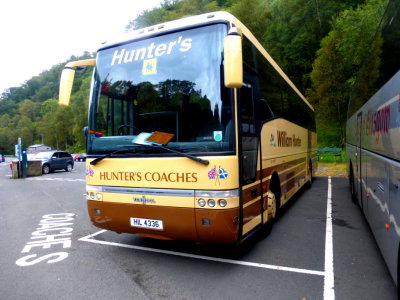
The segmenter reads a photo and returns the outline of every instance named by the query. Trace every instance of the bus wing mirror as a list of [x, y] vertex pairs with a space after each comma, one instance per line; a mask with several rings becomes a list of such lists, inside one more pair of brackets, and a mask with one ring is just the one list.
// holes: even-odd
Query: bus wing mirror
[[77, 67], [86, 66], [95, 66], [96, 60], [94, 59], [86, 59], [88, 60], [83, 60], [71, 62], [67, 64], [66, 65], [63, 70], [61, 76], [60, 82], [59, 99], [59, 105], [66, 106], [70, 105], [69, 104], [72, 89], [75, 73]]
[[224, 74], [225, 86], [228, 88], [241, 88], [243, 84], [243, 69], [242, 46], [242, 38], [234, 26], [229, 33], [224, 39]]

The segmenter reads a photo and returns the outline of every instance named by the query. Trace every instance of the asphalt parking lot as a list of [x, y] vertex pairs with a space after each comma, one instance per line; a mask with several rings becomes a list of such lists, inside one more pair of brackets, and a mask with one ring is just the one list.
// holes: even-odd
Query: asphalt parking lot
[[[240, 248], [218, 245], [201, 245], [192, 243], [160, 241], [100, 230], [91, 224], [87, 216], [85, 197], [85, 163], [76, 163], [73, 172], [60, 171], [43, 176], [12, 180], [8, 164], [0, 163], [0, 174], [0, 237], [2, 241], [0, 260], [2, 268], [0, 277], [1, 299], [190, 299], [370, 299], [397, 299], [396, 288], [388, 272], [369, 229], [357, 206], [351, 202], [347, 180], [343, 178], [316, 177], [311, 189], [302, 191], [284, 210], [269, 236], [259, 236]], [[40, 236], [40, 229], [62, 223], [61, 236]]]

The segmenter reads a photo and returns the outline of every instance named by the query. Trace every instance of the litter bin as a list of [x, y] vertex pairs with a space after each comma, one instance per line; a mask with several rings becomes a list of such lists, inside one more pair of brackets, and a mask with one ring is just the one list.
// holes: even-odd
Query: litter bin
[[19, 161], [17, 160], [13, 160], [12, 163], [12, 178], [15, 179], [19, 178], [20, 177], [19, 174]]

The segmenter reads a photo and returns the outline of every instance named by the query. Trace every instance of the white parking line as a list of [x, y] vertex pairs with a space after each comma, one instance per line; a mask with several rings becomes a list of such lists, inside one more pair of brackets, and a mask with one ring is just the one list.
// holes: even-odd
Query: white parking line
[[61, 181], [78, 182], [85, 182], [85, 179], [81, 179], [65, 178], [61, 178], [43, 177], [29, 177], [25, 179], [27, 180], [38, 181]]
[[283, 271], [312, 275], [321, 276], [325, 276], [325, 272], [312, 270], [295, 268], [282, 266], [273, 265], [258, 263], [242, 261], [212, 257], [193, 254], [159, 249], [132, 245], [113, 242], [104, 241], [93, 239], [94, 236], [101, 234], [108, 230], [102, 230], [95, 233], [81, 238], [78, 240], [92, 243], [105, 245], [114, 246], [132, 249], [150, 252], [159, 253], [177, 256], [218, 262], [239, 265], [246, 266]]
[[325, 248], [325, 267], [324, 290], [324, 300], [335, 300], [334, 281], [334, 277], [333, 254], [333, 242], [332, 219], [332, 191], [331, 178], [329, 175], [328, 181], [327, 204], [326, 225]]

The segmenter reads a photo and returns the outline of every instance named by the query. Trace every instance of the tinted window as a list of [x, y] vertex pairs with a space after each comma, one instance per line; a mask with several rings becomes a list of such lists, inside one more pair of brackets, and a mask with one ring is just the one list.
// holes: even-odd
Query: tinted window
[[245, 68], [255, 73], [257, 78], [257, 84], [259, 84], [260, 96], [257, 100], [257, 110], [260, 116], [260, 121], [264, 122], [272, 118], [277, 117], [283, 118], [307, 129], [315, 132], [316, 128], [314, 116], [314, 112], [280, 75], [257, 49], [245, 38], [243, 38], [243, 53]]
[[316, 128], [315, 124], [314, 113], [310, 107], [299, 96], [262, 55], [257, 50], [257, 65], [260, 83], [260, 97], [264, 103], [260, 105], [262, 117], [265, 121], [269, 117], [278, 117], [286, 119], [307, 129], [315, 132]]
[[[141, 133], [151, 133], [156, 131], [173, 134], [168, 146], [184, 152], [200, 153], [233, 152], [234, 130], [229, 130], [229, 126], [234, 127], [232, 123], [233, 106], [232, 99], [223, 86], [222, 74], [223, 42], [227, 28], [225, 24], [216, 24], [177, 32], [133, 42], [98, 51], [93, 96], [90, 105], [90, 137], [88, 153], [104, 153], [130, 146], [135, 146], [132, 141]], [[159, 154], [161, 150], [148, 148], [146, 152]]]

